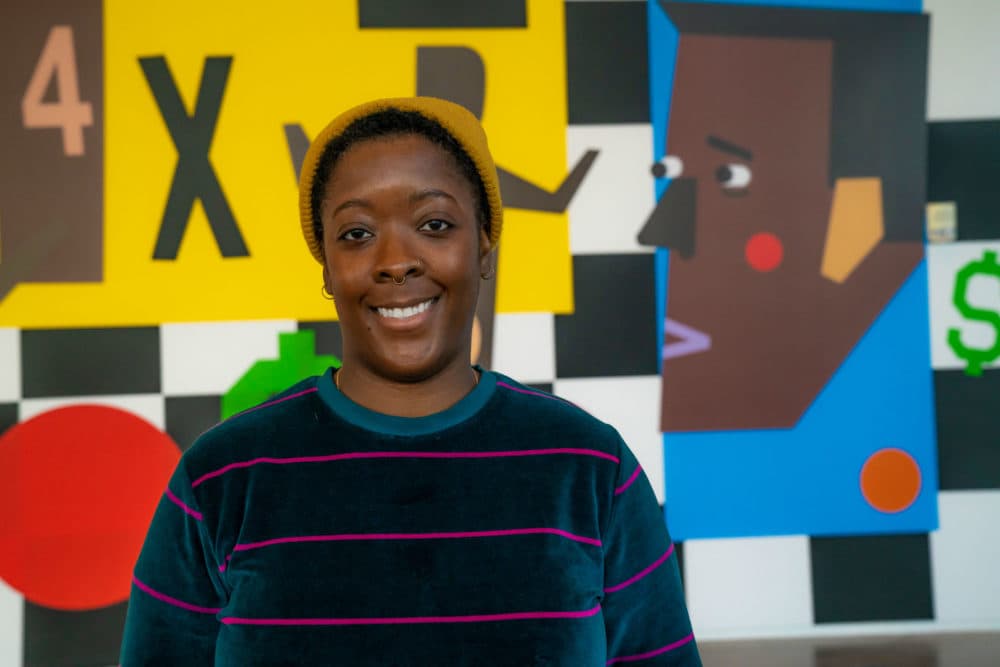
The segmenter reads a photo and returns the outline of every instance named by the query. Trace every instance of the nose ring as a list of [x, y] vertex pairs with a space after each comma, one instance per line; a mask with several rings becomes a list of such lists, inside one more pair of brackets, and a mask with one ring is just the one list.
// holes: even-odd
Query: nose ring
[[395, 277], [393, 275], [392, 279], [392, 282], [396, 285], [403, 285], [406, 281], [407, 277], [404, 273], [401, 280], [397, 281]]

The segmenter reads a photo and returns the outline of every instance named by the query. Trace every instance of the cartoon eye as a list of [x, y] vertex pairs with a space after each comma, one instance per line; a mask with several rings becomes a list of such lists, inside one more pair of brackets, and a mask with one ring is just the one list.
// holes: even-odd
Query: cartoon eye
[[745, 188], [751, 181], [752, 174], [750, 168], [741, 164], [730, 163], [719, 167], [716, 171], [716, 178], [722, 187], [727, 188]]
[[651, 170], [652, 175], [657, 178], [678, 178], [683, 172], [683, 162], [680, 157], [672, 155], [667, 155], [661, 160], [653, 164]]

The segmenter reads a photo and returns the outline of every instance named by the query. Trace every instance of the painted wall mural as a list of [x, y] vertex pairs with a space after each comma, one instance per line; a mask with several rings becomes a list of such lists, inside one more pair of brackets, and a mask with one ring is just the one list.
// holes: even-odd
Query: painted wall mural
[[1000, 542], [987, 528], [1000, 508], [1000, 214], [995, 184], [1000, 178], [1000, 119], [927, 121], [927, 55], [936, 45], [920, 0], [801, 0], [738, 2], [503, 0], [444, 10], [432, 0], [303, 1], [287, 13], [235, 3], [16, 0], [0, 25], [0, 54], [10, 66], [0, 89], [0, 665], [107, 665], [116, 662], [131, 567], [157, 500], [178, 457], [204, 429], [339, 361], [342, 334], [298, 230], [296, 178], [309, 140], [337, 110], [375, 96], [430, 94], [458, 101], [482, 119], [497, 159], [507, 215], [497, 280], [486, 284], [477, 314], [477, 360], [576, 403], [618, 427], [648, 472], [677, 543], [691, 616], [701, 636], [796, 632], [828, 624], [917, 619], [950, 628], [1000, 621], [1000, 610], [989, 596]]
[[692, 329], [707, 341], [702, 350], [664, 353], [662, 403], [673, 531], [685, 537], [906, 532], [935, 529], [937, 484], [929, 340], [902, 332], [927, 331], [927, 284], [923, 244], [926, 159], [925, 126], [927, 19], [924, 15], [664, 3], [651, 8], [651, 30], [677, 30], [675, 39], [652, 39], [652, 58], [673, 62], [673, 88], [663, 91], [651, 78], [653, 99], [670, 95], [669, 112], [653, 117], [654, 126], [667, 126], [653, 173], [666, 187], [639, 236], [641, 242], [670, 249], [665, 295], [668, 338], [677, 327]]

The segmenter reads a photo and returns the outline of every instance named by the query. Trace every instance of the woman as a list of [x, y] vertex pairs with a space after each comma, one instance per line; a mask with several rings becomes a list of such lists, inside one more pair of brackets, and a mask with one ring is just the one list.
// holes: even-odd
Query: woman
[[234, 417], [204, 434], [185, 454], [158, 509], [136, 568], [122, 653], [122, 666], [150, 665], [600, 665], [625, 662], [641, 665], [700, 665], [680, 586], [676, 557], [651, 488], [635, 457], [613, 429], [566, 402], [469, 363], [478, 284], [489, 277], [503, 218], [495, 168], [479, 121], [461, 107], [432, 97], [374, 101], [345, 112], [318, 135], [305, 158], [300, 185], [301, 220], [306, 243], [323, 268], [324, 287], [335, 301], [343, 335], [343, 368], [301, 382], [272, 400]]

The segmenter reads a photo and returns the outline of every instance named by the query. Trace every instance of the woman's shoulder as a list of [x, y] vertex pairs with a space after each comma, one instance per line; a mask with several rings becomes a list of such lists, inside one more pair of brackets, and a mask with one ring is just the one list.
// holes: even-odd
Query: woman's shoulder
[[274, 442], [281, 439], [294, 438], [317, 421], [319, 412], [317, 398], [319, 375], [305, 379], [290, 387], [228, 417], [201, 434], [184, 454], [184, 458], [190, 470], [212, 466], [215, 462], [254, 451], [254, 442]]
[[621, 437], [614, 427], [589, 413], [586, 409], [548, 390], [519, 382], [501, 373], [495, 373], [497, 392], [501, 399], [501, 411], [512, 420], [528, 428], [549, 431], [561, 430], [569, 436], [608, 441], [610, 447], [617, 447]]

